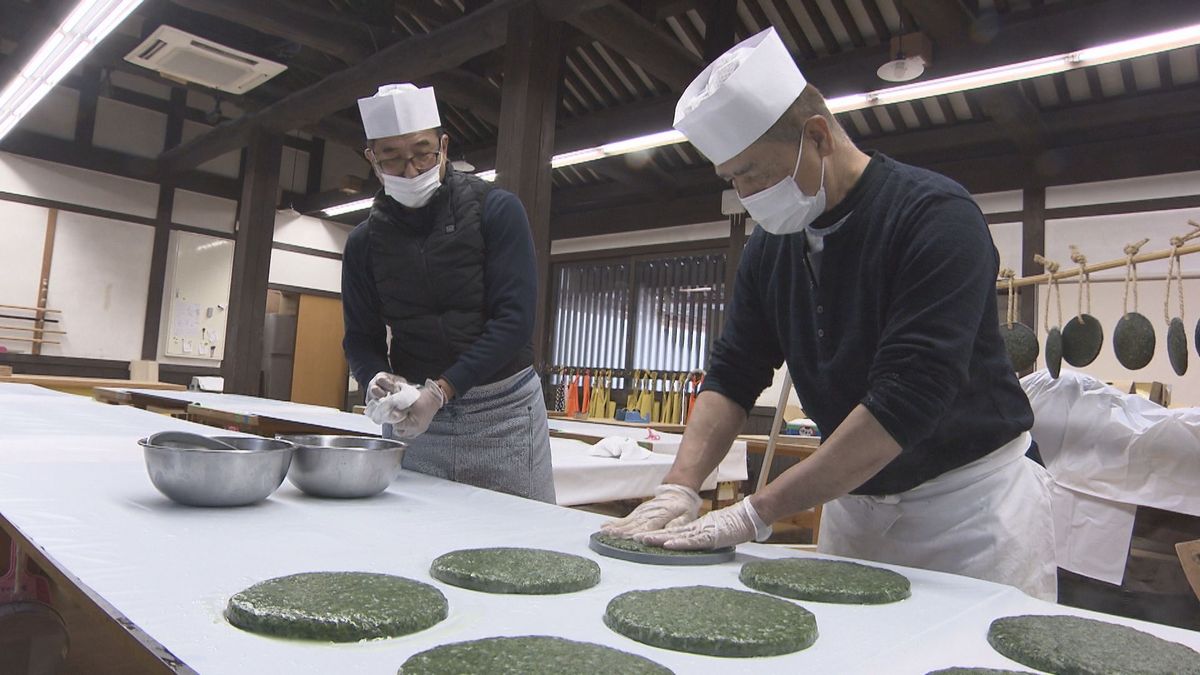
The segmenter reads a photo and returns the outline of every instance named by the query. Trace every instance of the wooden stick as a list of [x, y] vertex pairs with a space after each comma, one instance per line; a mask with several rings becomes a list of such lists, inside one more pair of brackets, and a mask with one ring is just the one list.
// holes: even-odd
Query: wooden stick
[[22, 310], [41, 313], [61, 313], [61, 310], [13, 305], [4, 304], [0, 304], [0, 308]]
[[15, 326], [0, 325], [0, 330], [37, 333], [66, 335], [66, 331], [53, 330], [49, 329], [41, 329], [29, 327]]
[[776, 452], [776, 447], [783, 422], [786, 406], [789, 399], [792, 382], [789, 371], [785, 370], [785, 374], [779, 399], [773, 420], [773, 425], [769, 436], [756, 486], [756, 493], [764, 488], [767, 483]]
[[[1121, 258], [1099, 263], [1086, 265], [1086, 271], [1090, 273], [1123, 267], [1127, 264], [1127, 258]], [[1141, 263], [1169, 258], [1173, 253], [1171, 248], [1165, 250], [1142, 254], [1134, 256], [1133, 263]], [[1013, 287], [1031, 286], [1047, 282], [1051, 279], [1049, 274], [1043, 274], [1013, 280]], [[1058, 272], [1054, 275], [1056, 279], [1060, 280], [1077, 276], [1081, 273], [1082, 267]], [[1181, 256], [1200, 252], [1200, 244], [1179, 248], [1177, 253]], [[997, 289], [1007, 289], [1008, 285], [1007, 281], [997, 281]]]
[[60, 342], [40, 339], [14, 336], [8, 336], [0, 335], [0, 341], [25, 342], [36, 344], [61, 344]]
[[[49, 281], [58, 217], [58, 208], [51, 208], [48, 212], [47, 222], [44, 241], [42, 262], [40, 275], [39, 290], [37, 298], [37, 309], [44, 310], [47, 305]], [[43, 338], [41, 331], [44, 327], [45, 312], [37, 312], [34, 325], [36, 337]], [[41, 351], [41, 342], [35, 342], [31, 350], [34, 355], [39, 355]]]

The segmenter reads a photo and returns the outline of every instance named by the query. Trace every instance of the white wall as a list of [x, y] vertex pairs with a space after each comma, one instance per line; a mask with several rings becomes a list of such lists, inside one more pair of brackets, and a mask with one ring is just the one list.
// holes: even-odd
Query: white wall
[[290, 210], [277, 211], [274, 235], [274, 241], [287, 244], [342, 254], [352, 227], [341, 223], [306, 216]]
[[18, 130], [35, 132], [66, 140], [74, 140], [79, 95], [76, 90], [60, 86], [52, 89], [18, 125]]
[[1021, 190], [1006, 191], [976, 194], [972, 195], [983, 214], [1017, 212], [1023, 210], [1023, 195]]
[[[0, 248], [0, 269], [4, 270], [0, 277], [0, 304], [15, 305], [26, 307], [36, 307], [48, 209], [9, 202], [0, 202], [0, 220], [3, 224], [4, 243]], [[0, 344], [9, 351], [27, 353], [33, 344], [22, 340], [7, 340], [0, 336]], [[0, 319], [0, 326], [33, 327], [33, 322], [17, 319]], [[23, 337], [33, 337], [28, 331], [0, 330], [0, 335]], [[0, 313], [18, 316], [33, 316], [32, 313], [0, 308]], [[47, 328], [56, 328], [52, 323]]]
[[[240, 151], [232, 151], [200, 165], [199, 170], [231, 178], [237, 178], [239, 174], [240, 162]], [[182, 140], [185, 143], [205, 134], [212, 129], [209, 125], [191, 121], [185, 121], [183, 125]]]
[[47, 302], [49, 307], [61, 310], [59, 329], [68, 333], [57, 337], [61, 345], [44, 345], [43, 354], [105, 359], [128, 360], [140, 358], [154, 232], [152, 228], [141, 225], [60, 211], [57, 226]]
[[[157, 207], [159, 185], [0, 152], [0, 191], [113, 212], [114, 218], [91, 217], [60, 210], [49, 288], [49, 307], [63, 310], [61, 329], [68, 331], [59, 345], [47, 345], [44, 354], [121, 360], [140, 359], [154, 228], [144, 223], [123, 221], [121, 217], [154, 218]], [[228, 255], [232, 240], [176, 231], [171, 233], [158, 353], [162, 362], [214, 366], [219, 359], [207, 360], [165, 354], [173, 327], [170, 314], [176, 289], [186, 284], [195, 289], [195, 273], [183, 285], [175, 276], [185, 268], [205, 270], [204, 296], [202, 311], [217, 304], [227, 308], [231, 271]], [[0, 200], [0, 304], [35, 306], [48, 209]], [[164, 114], [100, 96], [94, 138], [96, 146], [129, 155], [150, 158], [162, 152], [167, 119]], [[340, 261], [323, 256], [276, 250], [270, 271], [272, 283], [340, 293]], [[237, 201], [176, 189], [171, 220], [175, 223], [227, 234], [235, 231]], [[350, 227], [291, 213], [281, 213], [275, 239], [282, 243], [341, 254]], [[20, 129], [62, 139], [74, 138], [79, 95], [75, 90], [58, 86], [21, 122]], [[284, 147], [281, 159], [281, 188], [296, 191], [307, 190], [308, 153]], [[325, 161], [335, 178], [344, 173], [366, 176], [366, 161], [352, 151], [329, 144]], [[169, 101], [171, 88], [127, 73], [112, 73], [112, 85]], [[236, 179], [241, 155], [236, 150], [200, 166], [202, 170]], [[210, 126], [189, 121], [184, 124], [184, 141], [209, 132]], [[190, 106], [210, 110], [213, 99], [189, 92]], [[223, 249], [220, 264], [190, 265], [218, 248]], [[29, 351], [30, 343], [0, 340], [12, 351]], [[221, 105], [226, 116], [241, 114], [237, 107], [227, 102]], [[205, 327], [224, 337], [224, 321]]]
[[272, 251], [271, 265], [269, 275], [269, 283], [337, 293], [341, 292], [341, 260], [308, 255], [276, 249]]
[[97, 102], [96, 119], [93, 142], [96, 147], [109, 149], [145, 158], [156, 158], [162, 151], [164, 146], [167, 121], [167, 115], [141, 107], [105, 98], [100, 96]]
[[43, 198], [128, 214], [152, 218], [156, 214], [158, 189], [156, 184], [119, 177], [104, 173], [76, 168], [8, 153], [0, 152], [0, 191]]
[[174, 196], [172, 222], [220, 232], [234, 233], [237, 216], [237, 201], [180, 189], [176, 189]]
[[[1170, 248], [1170, 237], [1186, 233], [1189, 229], [1187, 219], [1200, 222], [1200, 208], [1084, 217], [1046, 221], [1046, 257], [1059, 262], [1063, 268], [1071, 267], [1069, 246], [1074, 243], [1092, 264], [1125, 257], [1124, 246], [1147, 238], [1151, 239], [1140, 251], [1146, 253]], [[1165, 275], [1168, 265], [1167, 259], [1139, 264], [1137, 270], [1140, 276]], [[1180, 258], [1186, 273], [1200, 273], [1200, 256], [1194, 255]], [[1095, 272], [1093, 279], [1124, 279], [1124, 268]]]
[[309, 153], [289, 147], [284, 145], [282, 152], [280, 170], [280, 189], [300, 194], [307, 193], [307, 175], [309, 160]]
[[1046, 208], [1054, 208], [1107, 203], [1116, 203], [1147, 199], [1195, 195], [1200, 193], [1200, 170], [1166, 175], [1048, 187], [1046, 191]]

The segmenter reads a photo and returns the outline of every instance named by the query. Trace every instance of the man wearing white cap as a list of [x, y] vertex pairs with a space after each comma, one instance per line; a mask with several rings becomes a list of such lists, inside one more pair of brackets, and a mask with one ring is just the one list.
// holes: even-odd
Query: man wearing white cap
[[403, 84], [382, 86], [376, 95], [358, 100], [368, 142], [365, 154], [383, 185], [366, 220], [350, 233], [343, 257], [344, 350], [356, 378], [366, 391], [367, 413], [389, 436], [408, 440], [403, 468], [551, 503], [555, 502], [546, 411], [539, 378], [532, 368], [532, 338], [537, 292], [535, 255], [527, 216], [517, 196], [447, 165], [448, 136], [443, 134], [433, 89]]
[[[955, 573], [1012, 584], [1039, 598], [1056, 599], [1056, 576], [1049, 493], [1044, 470], [1026, 458], [1033, 416], [1007, 357], [998, 327], [995, 285], [999, 260], [981, 212], [963, 187], [940, 175], [857, 149], [829, 111], [820, 93], [806, 82], [774, 30], [769, 28], [717, 59], [685, 91], [676, 108], [675, 127], [714, 163], [718, 174], [729, 181], [757, 225], [742, 256], [727, 320], [675, 463], [655, 497], [606, 529], [668, 548], [713, 548], [767, 537], [775, 520], [824, 503], [818, 548], [822, 552]], [[776, 368], [786, 363], [804, 408], [825, 438], [819, 450], [744, 501], [698, 518], [700, 482], [718, 465]]]

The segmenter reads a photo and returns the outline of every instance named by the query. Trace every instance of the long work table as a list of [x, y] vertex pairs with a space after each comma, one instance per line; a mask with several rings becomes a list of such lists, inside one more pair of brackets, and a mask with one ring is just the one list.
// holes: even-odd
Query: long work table
[[[922, 673], [948, 666], [1020, 668], [989, 647], [985, 634], [992, 619], [1016, 614], [1071, 614], [1124, 624], [1200, 650], [1200, 633], [1085, 611], [1035, 600], [1010, 587], [954, 575], [890, 566], [912, 580], [912, 598], [886, 606], [855, 606], [802, 602], [816, 617], [821, 637], [809, 649], [780, 657], [724, 659], [652, 648], [608, 630], [602, 619], [608, 600], [625, 591], [701, 584], [738, 589], [740, 564], [751, 560], [811, 555], [787, 548], [753, 544], [741, 545], [735, 561], [707, 567], [654, 567], [597, 556], [587, 548], [588, 535], [602, 525], [603, 517], [402, 471], [386, 492], [368, 500], [323, 500], [305, 496], [286, 483], [265, 503], [236, 509], [197, 509], [174, 504], [158, 493], [149, 481], [136, 439], [168, 427], [204, 432], [205, 427], [124, 406], [109, 406], [85, 399], [57, 398], [0, 391], [0, 526], [62, 583], [127, 635], [126, 648], [144, 654], [159, 672], [212, 674], [260, 672], [392, 674], [412, 654], [446, 643], [502, 635], [550, 635], [602, 644], [645, 656], [680, 673]], [[427, 630], [401, 638], [349, 644], [316, 643], [266, 638], [236, 629], [224, 620], [222, 612], [230, 596], [259, 581], [292, 573], [345, 570], [395, 574], [433, 584], [449, 599], [449, 618]], [[546, 548], [593, 558], [603, 570], [599, 586], [563, 596], [518, 596], [477, 593], [434, 581], [427, 572], [432, 559], [451, 550], [487, 546], [514, 546]]]
[[[348, 413], [331, 408], [242, 395], [195, 391], [167, 391], [117, 387], [95, 388], [94, 398], [99, 401], [188, 415], [190, 420], [213, 426], [266, 436], [281, 434], [333, 434], [380, 435], [381, 427], [362, 414]], [[631, 461], [591, 455], [591, 445], [615, 431], [589, 425], [590, 434], [576, 434], [551, 438], [552, 465], [558, 505], [570, 506], [649, 497], [661, 482], [673, 462], [673, 452], [665, 452], [662, 445], [649, 456]], [[716, 486], [715, 478], [706, 485], [709, 490]]]

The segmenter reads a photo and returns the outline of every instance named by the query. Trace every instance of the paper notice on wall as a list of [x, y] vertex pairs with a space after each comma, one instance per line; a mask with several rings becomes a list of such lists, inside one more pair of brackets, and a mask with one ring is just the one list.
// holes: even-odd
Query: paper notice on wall
[[199, 303], [177, 302], [175, 306], [175, 311], [172, 317], [172, 334], [178, 336], [189, 336], [199, 333], [201, 309]]

